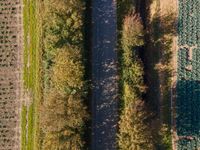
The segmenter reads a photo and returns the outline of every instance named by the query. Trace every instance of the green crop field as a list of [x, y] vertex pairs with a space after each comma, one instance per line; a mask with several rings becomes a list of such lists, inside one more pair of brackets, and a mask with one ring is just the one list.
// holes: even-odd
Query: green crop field
[[199, 38], [200, 32], [200, 0], [179, 0], [179, 8], [178, 31], [178, 37], [179, 41], [178, 42], [179, 46], [178, 55], [178, 66], [177, 73], [178, 71], [177, 80], [177, 90], [176, 111], [177, 115], [176, 119], [177, 133], [179, 137], [177, 146], [178, 150], [197, 150], [200, 146], [200, 58], [200, 36]]

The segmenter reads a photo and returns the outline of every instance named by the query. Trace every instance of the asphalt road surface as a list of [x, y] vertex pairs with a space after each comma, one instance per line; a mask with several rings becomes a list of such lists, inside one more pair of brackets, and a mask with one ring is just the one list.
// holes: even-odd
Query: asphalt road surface
[[116, 41], [117, 37], [116, 14], [116, 5], [115, 1], [111, 0], [93, 0], [92, 7], [92, 18], [93, 26], [92, 30], [93, 34], [92, 47], [92, 76], [93, 80], [92, 101], [92, 150], [116, 150], [116, 138], [118, 118], [118, 102], [119, 104], [118, 95], [118, 81], [117, 60]]

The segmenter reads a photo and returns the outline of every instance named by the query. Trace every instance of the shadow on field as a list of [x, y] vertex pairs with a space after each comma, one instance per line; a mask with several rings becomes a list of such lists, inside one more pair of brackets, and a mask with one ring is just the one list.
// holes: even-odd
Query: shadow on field
[[[91, 6], [92, 1], [90, 0], [86, 0], [85, 3], [86, 3], [85, 18], [84, 36], [84, 50], [85, 48], [84, 58], [87, 58], [84, 61], [86, 68], [85, 76], [85, 80], [88, 82], [89, 86], [87, 90], [88, 90], [87, 96], [85, 100], [85, 102], [88, 107], [88, 111], [90, 114], [91, 115], [91, 96], [92, 98], [91, 93], [92, 91], [91, 87], [91, 83], [92, 73], [90, 67], [91, 69], [91, 62], [92, 52], [91, 48], [92, 42], [92, 10]], [[88, 147], [91, 147], [91, 131], [92, 133], [91, 125], [91, 121], [90, 119], [87, 123], [86, 121], [85, 128], [86, 126], [85, 131], [83, 137], [83, 138], [86, 142], [84, 149], [86, 150], [90, 148]]]
[[[172, 65], [173, 50], [175, 50], [175, 47], [173, 47], [173, 37], [177, 36], [176, 27], [176, 20], [177, 22], [176, 14], [172, 12], [166, 13], [161, 12], [160, 8], [159, 3], [152, 8], [151, 6], [153, 1], [142, 0], [137, 7], [138, 12], [140, 12], [146, 32], [145, 39], [145, 46], [141, 49], [140, 54], [142, 60], [144, 64], [144, 73], [145, 71], [144, 79], [146, 84], [148, 88], [144, 96], [146, 103], [148, 111], [152, 114], [148, 121], [151, 122], [152, 135], [157, 149], [170, 149], [171, 145], [171, 138], [170, 134], [171, 122], [170, 97], [171, 79], [173, 72], [173, 63]], [[167, 136], [167, 141], [163, 141], [164, 137], [162, 136]]]
[[176, 106], [176, 130], [178, 135], [180, 139], [178, 142], [179, 146], [183, 146], [181, 149], [184, 149], [184, 145], [187, 149], [189, 147], [199, 149], [196, 147], [200, 147], [200, 142], [198, 138], [199, 137], [200, 125], [200, 107], [199, 109], [200, 103], [200, 86], [199, 81], [185, 80], [179, 80], [177, 83], [177, 88], [176, 86], [177, 91]]
[[[167, 13], [163, 13], [160, 7], [160, 3], [158, 1], [150, 0], [126, 0], [118, 2], [118, 30], [121, 31], [121, 25], [123, 21], [124, 15], [132, 8], [136, 10], [136, 13], [140, 14], [143, 24], [145, 32], [145, 45], [139, 48], [139, 55], [144, 65], [144, 78], [145, 84], [148, 88], [146, 93], [142, 96], [145, 101], [146, 108], [150, 115], [146, 121], [151, 124], [149, 128], [152, 130], [152, 137], [154, 140], [154, 144], [158, 150], [170, 150], [172, 145], [171, 144], [171, 131], [170, 133], [171, 125], [171, 121], [170, 98], [170, 90], [172, 82], [171, 80], [173, 73], [173, 68], [175, 65], [172, 61], [173, 55], [173, 51], [176, 47], [175, 46], [174, 39], [177, 35], [176, 27], [177, 25], [177, 18], [175, 12], [171, 11]], [[121, 37], [121, 32], [118, 33], [118, 39], [122, 38]], [[121, 54], [119, 51], [119, 57]], [[119, 49], [121, 48], [119, 45]]]

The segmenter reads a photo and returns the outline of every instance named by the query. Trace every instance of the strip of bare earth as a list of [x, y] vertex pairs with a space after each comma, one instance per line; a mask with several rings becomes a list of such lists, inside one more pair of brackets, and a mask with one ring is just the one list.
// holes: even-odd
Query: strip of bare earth
[[[172, 144], [172, 149], [176, 149], [175, 143], [176, 139], [175, 122], [175, 96], [176, 80], [177, 73], [176, 75], [177, 67], [177, 53], [178, 47], [177, 38], [177, 31], [178, 5], [176, 0], [168, 0], [164, 1], [159, 1], [160, 6], [160, 10], [159, 14], [161, 23], [160, 24], [162, 27], [164, 35], [163, 40], [164, 38], [166, 43], [169, 43], [169, 48], [167, 44], [162, 44], [165, 45], [163, 50], [165, 50], [164, 53], [166, 53], [167, 49], [169, 49], [169, 57], [165, 54], [161, 53], [161, 62], [165, 65], [160, 68], [161, 70], [159, 73], [159, 78], [161, 87], [160, 88], [161, 92], [160, 95], [160, 99], [161, 109], [160, 107], [161, 115], [161, 122], [164, 126], [170, 120], [167, 118], [171, 118], [171, 125], [168, 126], [171, 127], [172, 136], [171, 134]], [[166, 67], [168, 66], [171, 71], [170, 72], [170, 76], [166, 77], [166, 71], [162, 72], [162, 69], [163, 68], [164, 70], [166, 65]], [[169, 110], [169, 107], [169, 99], [170, 97], [170, 101], [171, 105]], [[169, 80], [169, 86], [166, 83], [166, 80]], [[169, 92], [169, 87], [170, 85], [171, 87], [171, 91]], [[170, 109], [171, 111], [171, 117], [169, 117], [170, 115], [169, 111]], [[169, 58], [169, 62], [165, 60]], [[166, 46], [166, 51], [165, 49]]]
[[1, 38], [0, 43], [0, 114], [1, 112], [0, 119], [0, 150], [8, 150], [6, 149], [19, 150], [20, 148], [20, 122], [21, 102], [22, 94], [21, 81], [22, 51], [23, 44], [22, 37], [22, 0], [5, 0], [0, 2], [0, 28], [1, 26], [0, 33]]
[[[161, 44], [162, 48], [160, 54], [159, 53], [161, 59], [159, 60], [160, 62], [156, 66], [159, 72], [160, 92], [159, 100], [160, 102], [160, 118], [161, 124], [170, 129], [171, 126], [172, 135], [170, 137], [172, 140], [172, 149], [176, 150], [176, 146], [175, 143], [177, 139], [175, 123], [175, 93], [176, 84], [177, 56], [177, 43], [177, 24], [178, 6], [177, 1], [170, 0], [162, 1], [159, 0], [154, 2], [152, 5], [151, 10], [155, 10], [156, 9], [152, 7], [155, 7], [156, 3], [159, 3], [159, 9], [160, 27], [159, 27], [162, 32], [161, 35], [161, 40], [163, 40], [163, 43]], [[169, 118], [171, 118], [171, 125], [169, 124], [168, 126]], [[157, 13], [156, 11], [152, 13], [152, 17]], [[169, 70], [170, 74], [167, 73], [167, 70]], [[169, 104], [171, 103], [170, 110], [169, 108]], [[169, 112], [169, 111], [171, 111], [171, 117]], [[171, 91], [169, 92], [170, 87]], [[168, 102], [171, 101], [170, 103]]]

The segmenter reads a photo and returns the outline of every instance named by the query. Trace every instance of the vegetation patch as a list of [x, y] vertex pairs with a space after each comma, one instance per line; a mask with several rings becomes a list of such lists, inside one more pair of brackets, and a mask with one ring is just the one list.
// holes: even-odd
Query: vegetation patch
[[[146, 2], [136, 0], [132, 1], [127, 0], [123, 1], [118, 0], [118, 28], [119, 50], [121, 69], [121, 98], [122, 102], [121, 113], [121, 118], [119, 124], [119, 147], [122, 149], [172, 149], [170, 126], [171, 121], [170, 100], [170, 92], [172, 81], [172, 52], [173, 38], [176, 33], [174, 24], [176, 20], [174, 11], [165, 11], [160, 9], [161, 2], [155, 0]], [[134, 131], [138, 131], [134, 135]], [[135, 139], [135, 142], [130, 140]], [[135, 118], [141, 118], [138, 120]]]
[[123, 87], [122, 85], [123, 91], [122, 100], [123, 102], [121, 118], [119, 124], [119, 148], [123, 150], [128, 149], [153, 149], [153, 145], [151, 137], [151, 133], [148, 127], [145, 123], [145, 119], [148, 117], [147, 112], [145, 112], [145, 107], [144, 103], [142, 99], [142, 94], [145, 90], [143, 79], [143, 72], [142, 63], [138, 56], [137, 49], [144, 44], [143, 35], [144, 37], [144, 32], [142, 24], [139, 16], [133, 12], [125, 16], [122, 31], [122, 37], [121, 41], [122, 49], [122, 81]]
[[27, 113], [27, 107], [23, 105], [22, 107], [21, 118], [21, 126], [22, 130], [21, 135], [21, 146], [24, 150], [25, 148], [27, 143], [26, 134], [26, 127], [27, 123], [26, 119]]
[[178, 33], [178, 45], [179, 47], [177, 57], [178, 57], [177, 64], [178, 68], [177, 69], [177, 81], [176, 92], [177, 96], [176, 101], [176, 129], [178, 137], [179, 137], [177, 145], [177, 150], [188, 149], [194, 150], [200, 148], [200, 136], [199, 132], [200, 126], [200, 120], [199, 116], [200, 112], [199, 105], [199, 92], [200, 86], [199, 82], [200, 78], [200, 67], [199, 69], [200, 60], [199, 62], [200, 54], [199, 28], [200, 18], [199, 14], [200, 8], [195, 6], [200, 4], [198, 0], [191, 1], [187, 1], [179, 0]]
[[85, 102], [87, 92], [85, 79], [85, 71], [83, 53], [84, 55], [84, 46], [83, 39], [84, 25], [83, 25], [85, 9], [85, 3], [80, 0], [76, 1], [54, 0], [46, 0], [44, 4], [45, 8], [45, 12], [43, 28], [44, 34], [44, 47], [43, 49], [44, 53], [43, 57], [44, 77], [44, 98], [41, 107], [41, 115], [40, 126], [43, 137], [41, 140], [41, 148], [45, 150], [66, 149], [76, 150], [83, 149], [85, 142], [83, 138], [86, 120], [88, 120], [88, 114]]

